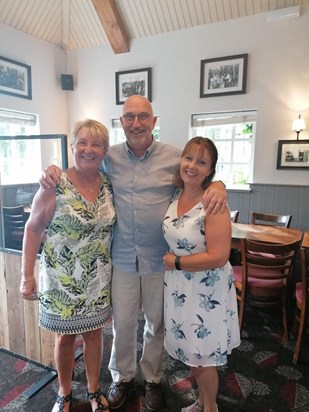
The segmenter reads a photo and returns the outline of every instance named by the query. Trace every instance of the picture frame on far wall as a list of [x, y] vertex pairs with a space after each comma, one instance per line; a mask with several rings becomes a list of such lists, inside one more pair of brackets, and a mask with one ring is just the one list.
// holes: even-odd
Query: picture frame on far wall
[[116, 88], [116, 104], [118, 105], [123, 104], [127, 97], [134, 95], [141, 95], [152, 101], [152, 72], [151, 68], [143, 68], [139, 69], [124, 71], [120, 71], [115, 73]]
[[0, 56], [0, 93], [17, 97], [29, 99], [32, 99], [31, 69], [31, 66]]
[[223, 96], [239, 94], [246, 94], [247, 73], [248, 59], [248, 54], [238, 54], [240, 55], [235, 55], [218, 58], [205, 59], [201, 61], [200, 72], [200, 98], [208, 97]]
[[309, 169], [309, 140], [279, 140], [278, 143], [277, 169], [288, 169], [292, 170]]

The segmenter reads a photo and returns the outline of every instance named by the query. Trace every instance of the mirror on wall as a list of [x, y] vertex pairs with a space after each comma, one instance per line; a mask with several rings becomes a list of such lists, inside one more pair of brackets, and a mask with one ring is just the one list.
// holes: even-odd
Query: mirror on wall
[[31, 211], [31, 204], [34, 196], [39, 187], [38, 181], [44, 168], [52, 163], [64, 169], [68, 167], [67, 135], [62, 134], [52, 134], [48, 135], [14, 136], [0, 136], [0, 203], [1, 207], [0, 230], [0, 248], [7, 250], [21, 251], [24, 227]]

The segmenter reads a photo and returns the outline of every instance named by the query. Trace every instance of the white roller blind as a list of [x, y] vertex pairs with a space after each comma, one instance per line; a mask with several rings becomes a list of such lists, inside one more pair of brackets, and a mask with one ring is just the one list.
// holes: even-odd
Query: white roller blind
[[19, 112], [0, 108], [0, 123], [20, 124], [32, 126], [36, 126], [37, 125], [38, 117], [37, 115], [23, 112]]
[[256, 114], [257, 114], [256, 110], [248, 110], [244, 111], [237, 111], [223, 112], [209, 113], [195, 114], [191, 116], [191, 127], [203, 127], [219, 125], [227, 124], [231, 124], [252, 122], [256, 121]]

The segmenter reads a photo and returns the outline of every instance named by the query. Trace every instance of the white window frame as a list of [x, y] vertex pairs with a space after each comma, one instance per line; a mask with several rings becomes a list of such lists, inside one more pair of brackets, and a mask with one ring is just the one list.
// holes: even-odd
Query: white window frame
[[[16, 140], [12, 140], [11, 153], [11, 157], [7, 158], [0, 154], [0, 160], [2, 167], [0, 167], [1, 184], [5, 185], [16, 184], [16, 176], [19, 176], [19, 179], [24, 179], [24, 183], [32, 182], [34, 178], [32, 178], [36, 165], [40, 165], [40, 159], [41, 153], [39, 140], [35, 141], [24, 141], [24, 152], [22, 157], [20, 157], [20, 151], [18, 148], [18, 143]], [[39, 115], [29, 113], [21, 112], [0, 108], [0, 136], [18, 136], [39, 135], [40, 133], [39, 120]], [[10, 164], [10, 168], [16, 170], [16, 175], [7, 175], [3, 172], [1, 177], [1, 170], [4, 171], [5, 165], [9, 163]], [[40, 166], [37, 166], [38, 170], [41, 170]]]
[[228, 189], [235, 189], [248, 190], [253, 179], [254, 156], [254, 152], [256, 128], [257, 110], [244, 110], [242, 111], [216, 112], [209, 113], [193, 114], [191, 117], [190, 139], [195, 136], [199, 136], [212, 137], [207, 135], [207, 129], [213, 127], [217, 126], [217, 127], [229, 125], [234, 125], [246, 123], [252, 123], [252, 134], [250, 138], [251, 146], [251, 152], [249, 158], [239, 162], [233, 162], [233, 156], [234, 144], [235, 142], [248, 141], [248, 137], [240, 138], [236, 138], [233, 134], [228, 138], [213, 139], [214, 143], [218, 142], [222, 143], [226, 140], [231, 146], [231, 158], [223, 161], [218, 161], [217, 166], [221, 165], [230, 166], [231, 172], [233, 169], [233, 165], [239, 164], [240, 165], [244, 165], [248, 167], [249, 171], [248, 179], [246, 184], [235, 184], [231, 181], [227, 181], [221, 177], [219, 172], [217, 171], [215, 179], [224, 180]]

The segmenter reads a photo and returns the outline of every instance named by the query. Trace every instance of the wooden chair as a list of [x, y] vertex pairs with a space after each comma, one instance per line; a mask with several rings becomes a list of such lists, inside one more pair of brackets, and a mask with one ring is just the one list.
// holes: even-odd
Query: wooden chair
[[238, 222], [239, 215], [239, 211], [237, 210], [235, 210], [231, 211], [230, 209], [230, 212], [231, 222], [235, 223]]
[[301, 282], [297, 282], [295, 289], [296, 310], [296, 314], [295, 319], [298, 326], [298, 330], [296, 343], [294, 352], [293, 357], [293, 363], [297, 364], [300, 353], [302, 341], [304, 335], [309, 321], [309, 248], [301, 247], [300, 254], [301, 252], [301, 267], [302, 277]]
[[272, 224], [276, 226], [282, 226], [288, 228], [289, 228], [291, 223], [292, 217], [292, 215], [284, 215], [272, 214], [255, 212], [251, 212], [251, 223], [254, 224]]
[[[229, 260], [232, 265], [235, 265], [240, 264], [240, 250], [238, 249], [234, 249], [232, 248], [230, 253]], [[231, 222], [236, 223], [238, 222], [239, 214], [239, 210], [230, 210], [230, 212]]]
[[233, 266], [235, 279], [237, 296], [239, 303], [239, 320], [240, 330], [242, 330], [245, 308], [247, 303], [253, 306], [265, 308], [281, 306], [282, 320], [284, 332], [284, 339], [288, 341], [288, 317], [287, 313], [288, 303], [288, 291], [291, 286], [292, 280], [292, 273], [296, 250], [299, 248], [300, 241], [286, 244], [275, 244], [256, 241], [245, 239], [241, 239], [241, 248], [242, 266]]
[[21, 250], [22, 249], [22, 245], [26, 220], [26, 218], [24, 213], [24, 209], [22, 205], [18, 206], [9, 207], [5, 206], [2, 206], [3, 213], [4, 231], [4, 244], [6, 248]]

